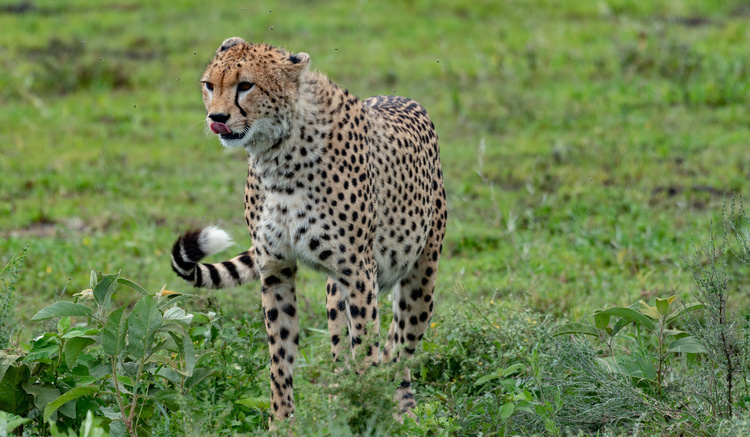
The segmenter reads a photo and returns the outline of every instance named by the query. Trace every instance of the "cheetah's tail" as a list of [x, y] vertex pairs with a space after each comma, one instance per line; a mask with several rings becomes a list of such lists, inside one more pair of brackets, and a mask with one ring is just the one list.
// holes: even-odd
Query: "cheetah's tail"
[[200, 230], [187, 232], [181, 235], [173, 246], [171, 258], [172, 269], [181, 277], [195, 287], [212, 288], [217, 289], [235, 287], [259, 278], [254, 266], [252, 250], [248, 250], [229, 260], [218, 263], [200, 263], [199, 261], [205, 257], [222, 251], [232, 244], [230, 236], [220, 228], [211, 226]]

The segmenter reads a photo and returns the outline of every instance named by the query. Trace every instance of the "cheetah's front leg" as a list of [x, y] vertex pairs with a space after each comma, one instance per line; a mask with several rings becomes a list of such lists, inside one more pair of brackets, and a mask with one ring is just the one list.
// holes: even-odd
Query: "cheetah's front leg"
[[271, 382], [271, 398], [272, 408], [276, 419], [280, 420], [290, 417], [294, 412], [293, 385], [293, 369], [299, 341], [299, 323], [294, 285], [296, 272], [296, 264], [265, 266], [261, 269], [262, 293], [262, 302], [271, 358], [270, 376]]

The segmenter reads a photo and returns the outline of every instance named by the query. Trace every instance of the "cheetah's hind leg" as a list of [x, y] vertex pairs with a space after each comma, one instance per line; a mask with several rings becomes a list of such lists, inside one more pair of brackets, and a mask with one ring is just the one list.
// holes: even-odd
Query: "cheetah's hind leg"
[[[334, 362], [343, 361], [343, 369], [348, 365], [348, 360], [349, 354], [343, 353], [349, 350], [351, 341], [347, 325], [349, 309], [348, 306], [348, 300], [344, 293], [344, 289], [337, 281], [328, 276], [326, 287], [326, 303], [328, 326], [331, 343], [331, 350]], [[337, 367], [337, 371], [341, 371], [342, 367]]]
[[[438, 260], [434, 259], [428, 245], [413, 269], [409, 273], [393, 290], [393, 309], [394, 313], [382, 359], [395, 362], [407, 359], [413, 355], [429, 324], [433, 308], [433, 294]], [[402, 421], [401, 415], [406, 413], [412, 416], [411, 411], [416, 405], [412, 391], [410, 370], [405, 367], [400, 385], [396, 392], [395, 399], [398, 403], [398, 409], [397, 420]]]

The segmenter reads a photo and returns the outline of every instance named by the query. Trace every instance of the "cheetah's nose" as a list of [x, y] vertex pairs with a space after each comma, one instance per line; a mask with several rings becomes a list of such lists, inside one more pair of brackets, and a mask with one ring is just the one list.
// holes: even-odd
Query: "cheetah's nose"
[[231, 130], [226, 124], [217, 122], [214, 122], [210, 124], [210, 128], [213, 133], [218, 134], [229, 134], [232, 132]]

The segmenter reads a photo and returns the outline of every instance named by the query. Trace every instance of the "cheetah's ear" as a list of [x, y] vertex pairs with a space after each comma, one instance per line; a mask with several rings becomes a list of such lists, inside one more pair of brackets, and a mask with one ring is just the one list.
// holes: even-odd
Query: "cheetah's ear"
[[309, 68], [310, 60], [310, 56], [306, 53], [301, 52], [294, 54], [290, 54], [286, 62], [283, 67], [290, 73], [294, 73], [299, 74]]
[[233, 37], [226, 39], [219, 47], [215, 53], [219, 54], [223, 52], [236, 45], [243, 44], [247, 43], [241, 38], [239, 37]]

